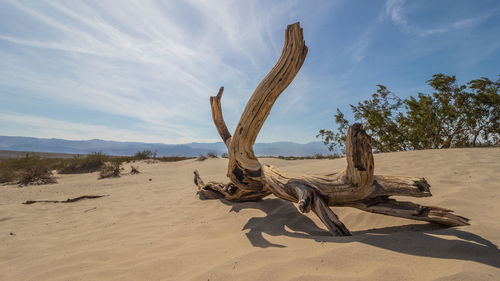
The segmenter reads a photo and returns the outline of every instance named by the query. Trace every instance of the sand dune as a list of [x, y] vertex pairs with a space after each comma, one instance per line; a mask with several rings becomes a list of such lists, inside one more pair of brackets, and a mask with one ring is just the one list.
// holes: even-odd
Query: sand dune
[[[124, 175], [120, 178], [98, 180], [97, 174], [57, 175], [59, 184], [19, 188], [12, 186], [0, 186], [0, 280], [500, 280], [500, 187], [500, 148], [477, 148], [375, 154], [376, 174], [424, 176], [432, 186], [433, 198], [410, 199], [415, 202], [448, 207], [471, 219], [471, 226], [456, 228], [444, 228], [431, 224], [362, 212], [351, 208], [334, 208], [338, 215], [353, 233], [353, 237], [332, 237], [314, 215], [301, 215], [293, 204], [271, 196], [261, 202], [233, 203], [217, 200], [198, 200], [192, 180], [192, 171], [197, 168], [204, 179], [225, 181], [227, 159], [209, 159], [203, 162], [190, 160], [174, 163], [138, 164], [141, 173], [137, 175]], [[273, 164], [287, 171], [324, 174], [345, 168], [345, 159], [288, 161], [276, 159], [262, 159], [266, 163]], [[43, 203], [28, 205], [20, 204], [27, 199], [63, 200], [86, 194], [110, 194], [106, 197], [66, 204]]]

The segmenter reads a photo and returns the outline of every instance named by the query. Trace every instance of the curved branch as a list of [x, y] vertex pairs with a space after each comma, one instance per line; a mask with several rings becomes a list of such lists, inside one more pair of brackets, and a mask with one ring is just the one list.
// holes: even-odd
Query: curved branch
[[231, 135], [227, 128], [227, 127], [222, 114], [221, 102], [221, 98], [224, 90], [224, 87], [222, 86], [219, 91], [217, 95], [218, 96], [211, 96], [210, 99], [211, 108], [212, 116], [214, 123], [223, 141], [226, 145], [226, 147], [229, 147], [229, 144], [231, 139]]
[[305, 59], [307, 52], [307, 48], [303, 39], [303, 33], [298, 22], [287, 27], [285, 34], [285, 41], [281, 56], [275, 65], [257, 87], [249, 100], [236, 128], [231, 141], [229, 149], [229, 162], [228, 175], [232, 182], [243, 188], [258, 189], [263, 188], [260, 179], [262, 173], [260, 164], [256, 158], [253, 151], [253, 146], [256, 138], [274, 103], [279, 96], [288, 86], [292, 81], [300, 69]]

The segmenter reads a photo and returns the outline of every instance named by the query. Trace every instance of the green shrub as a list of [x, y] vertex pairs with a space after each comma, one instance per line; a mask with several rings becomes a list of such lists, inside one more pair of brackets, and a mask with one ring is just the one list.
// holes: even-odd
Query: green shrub
[[[375, 152], [463, 147], [500, 146], [500, 78], [493, 82], [485, 77], [473, 80], [464, 85], [459, 85], [455, 77], [442, 74], [436, 74], [426, 83], [433, 88], [433, 94], [418, 93], [417, 97], [411, 96], [407, 99], [401, 99], [382, 85], [377, 85], [378, 89], [368, 99], [351, 106], [355, 122], [361, 123], [366, 131], [372, 138], [372, 146]], [[348, 130], [351, 123], [338, 108], [334, 119], [338, 126], [337, 130], [320, 130], [317, 137], [321, 137], [331, 151], [335, 148], [344, 149]]]

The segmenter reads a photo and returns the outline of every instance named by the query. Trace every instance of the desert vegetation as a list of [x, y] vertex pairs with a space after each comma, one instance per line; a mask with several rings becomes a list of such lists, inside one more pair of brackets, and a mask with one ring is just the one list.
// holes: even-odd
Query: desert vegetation
[[218, 158], [217, 154], [214, 152], [209, 152], [205, 155], [200, 155], [197, 159], [197, 161], [203, 161], [210, 158]]
[[140, 172], [138, 168], [139, 167], [133, 166], [131, 166], [131, 169], [130, 174], [139, 174]]
[[101, 166], [99, 170], [99, 179], [114, 177], [119, 177], [120, 175], [120, 163], [118, 162], [108, 162]]
[[[18, 184], [22, 186], [33, 184], [48, 184], [57, 182], [53, 174], [53, 170], [61, 174], [73, 174], [99, 172], [99, 178], [116, 177], [120, 175], [120, 171], [121, 165], [125, 162], [153, 159], [158, 161], [169, 162], [180, 161], [194, 158], [192, 157], [181, 157], [177, 156], [169, 157], [157, 157], [155, 152], [148, 150], [138, 152], [132, 156], [111, 156], [100, 152], [96, 152], [86, 155], [78, 155], [71, 158], [45, 158], [36, 153], [26, 153], [24, 157], [7, 159], [0, 160], [0, 184]], [[138, 170], [135, 166], [130, 173], [134, 174]]]
[[[473, 80], [464, 85], [458, 85], [456, 77], [442, 74], [435, 74], [427, 83], [435, 90], [431, 95], [419, 93], [417, 97], [411, 96], [407, 99], [402, 99], [382, 85], [377, 85], [378, 89], [369, 99], [350, 106], [356, 122], [361, 123], [368, 134], [372, 136], [372, 146], [378, 152], [459, 147], [500, 146], [500, 77], [496, 82], [484, 77]], [[339, 128], [335, 131], [322, 129], [317, 136], [323, 139], [324, 143], [332, 150], [336, 147], [341, 149], [345, 147], [347, 131], [351, 123], [345, 117], [344, 113], [337, 109], [335, 116], [335, 122]]]
[[26, 154], [25, 157], [14, 159], [8, 159], [0, 161], [0, 183], [7, 183], [18, 184], [22, 186], [30, 184], [44, 184], [55, 183], [57, 182], [53, 175], [52, 170], [60, 164], [59, 160], [51, 159], [43, 159], [39, 156], [35, 154]]
[[106, 162], [110, 161], [110, 156], [104, 154], [100, 152], [96, 152], [83, 156], [79, 155], [70, 160], [64, 161], [62, 162], [64, 163], [62, 168], [57, 171], [62, 174], [88, 173], [94, 172], [99, 170]]
[[301, 160], [320, 159], [336, 159], [341, 157], [342, 156], [337, 154], [325, 155], [319, 153], [311, 156], [280, 156], [282, 155], [276, 156], [263, 156], [258, 158], [273, 158], [285, 160]]
[[155, 150], [154, 152], [150, 150], [142, 150], [144, 151], [139, 151], [132, 156], [131, 159], [134, 160], [142, 160], [151, 159], [155, 159], [157, 155], [157, 153]]

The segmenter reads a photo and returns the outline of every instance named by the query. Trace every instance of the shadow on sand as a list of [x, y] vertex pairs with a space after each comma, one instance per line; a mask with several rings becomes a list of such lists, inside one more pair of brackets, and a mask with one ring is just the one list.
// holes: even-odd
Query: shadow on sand
[[[224, 200], [220, 200], [225, 204], [232, 207], [230, 211], [238, 212], [244, 209], [257, 209], [266, 212], [266, 217], [255, 217], [248, 220], [242, 230], [249, 230], [246, 235], [253, 246], [262, 248], [273, 247], [285, 247], [287, 246], [272, 243], [264, 238], [263, 233], [273, 236], [287, 236], [295, 238], [308, 239], [326, 243], [344, 243], [359, 242], [396, 252], [418, 256], [472, 261], [500, 268], [500, 250], [491, 242], [477, 235], [455, 228], [448, 228], [433, 224], [412, 224], [380, 228], [353, 232], [353, 236], [347, 237], [335, 237], [325, 230], [320, 228], [309, 218], [299, 212], [293, 203], [277, 199], [266, 199], [259, 202], [234, 203]], [[447, 236], [447, 238], [442, 238], [438, 236]]]

